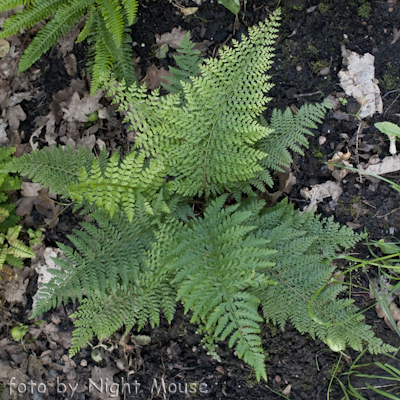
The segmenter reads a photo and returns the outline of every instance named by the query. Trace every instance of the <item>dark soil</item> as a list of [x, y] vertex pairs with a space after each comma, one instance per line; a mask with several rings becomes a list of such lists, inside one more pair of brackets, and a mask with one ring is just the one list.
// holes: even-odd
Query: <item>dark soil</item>
[[[400, 108], [399, 96], [400, 68], [400, 40], [392, 44], [393, 28], [400, 27], [400, 4], [363, 0], [325, 0], [317, 4], [306, 0], [287, 0], [281, 2], [283, 16], [274, 64], [270, 74], [275, 85], [269, 94], [272, 98], [267, 116], [272, 108], [298, 107], [308, 102], [319, 102], [328, 95], [343, 92], [336, 73], [342, 68], [341, 45], [362, 55], [368, 52], [375, 56], [375, 70], [384, 103], [384, 114], [369, 119], [355, 142], [360, 121], [352, 115], [348, 121], [337, 121], [329, 112], [322, 126], [315, 130], [304, 156], [295, 156], [293, 168], [297, 182], [288, 198], [300, 207], [307, 204], [300, 194], [300, 189], [331, 180], [331, 173], [325, 164], [337, 150], [352, 151], [351, 163], [356, 164], [374, 154], [388, 155], [388, 143], [372, 124], [379, 121], [399, 122]], [[77, 399], [89, 398], [87, 387], [94, 366], [111, 369], [122, 363], [126, 367], [111, 374], [116, 382], [139, 382], [137, 393], [132, 383], [131, 393], [120, 397], [126, 399], [181, 399], [196, 398], [221, 399], [226, 398], [252, 400], [282, 398], [280, 393], [291, 384], [289, 398], [293, 400], [325, 399], [332, 374], [340, 356], [328, 350], [324, 343], [298, 333], [289, 323], [283, 333], [274, 326], [263, 326], [263, 344], [266, 352], [267, 382], [258, 383], [250, 368], [236, 358], [225, 342], [220, 345], [221, 362], [212, 359], [202, 347], [201, 338], [180, 307], [170, 327], [164, 319], [158, 328], [147, 327], [140, 333], [152, 337], [150, 345], [139, 347], [131, 344], [108, 351], [101, 349], [104, 361], [98, 364], [91, 359], [88, 345], [73, 359], [75, 376], [69, 381], [79, 383], [82, 391], [73, 397]], [[240, 25], [235, 27], [235, 17], [216, 1], [208, 0], [200, 6], [196, 14], [183, 19], [180, 12], [172, 3], [163, 0], [144, 2], [140, 5], [137, 24], [132, 27], [132, 38], [138, 44], [133, 48], [140, 61], [142, 77], [151, 64], [166, 68], [173, 64], [172, 51], [166, 59], [160, 60], [153, 56], [151, 48], [155, 41], [154, 35], [168, 32], [179, 26], [192, 32], [192, 41], [212, 41], [206, 56], [216, 55], [221, 44], [229, 44], [232, 38], [238, 38], [252, 25], [266, 18], [269, 12], [275, 9], [277, 1], [247, 0], [246, 11], [239, 14]], [[332, 215], [343, 225], [350, 222], [361, 225], [357, 232], [368, 230], [370, 240], [399, 235], [400, 209], [400, 194], [383, 182], [374, 188], [368, 180], [359, 178], [358, 174], [349, 174], [343, 182], [344, 192], [335, 208], [331, 207], [327, 198], [317, 210], [327, 217]], [[21, 127], [25, 132], [25, 143], [33, 131], [35, 118], [48, 113], [53, 94], [69, 86], [72, 78], [66, 74], [63, 64], [54, 51], [41, 58], [34, 67], [42, 70], [42, 76], [34, 85], [42, 90], [40, 97], [21, 103], [28, 117]], [[12, 356], [22, 351], [20, 345], [8, 347], [1, 344], [10, 334], [9, 328], [19, 322], [30, 324], [28, 314], [36, 288], [36, 277], [31, 274], [27, 292], [28, 302], [25, 307], [17, 304], [7, 311], [7, 324], [0, 330], [0, 359], [9, 361], [11, 366], [27, 371], [27, 359]], [[68, 351], [61, 346], [52, 346], [51, 363], [44, 367], [43, 377], [50, 385], [56, 383], [56, 376], [67, 385], [69, 369], [63, 356]], [[67, 236], [82, 218], [69, 211], [61, 215], [59, 225], [46, 233], [46, 245], [55, 245], [55, 241], [68, 242]], [[395, 346], [400, 346], [400, 339], [376, 314], [373, 308], [365, 313], [367, 321], [383, 340]], [[77, 306], [67, 305], [47, 313], [43, 318], [49, 322], [55, 313], [61, 319], [58, 330], [70, 333], [73, 325], [68, 317]], [[80, 44], [73, 51], [78, 60], [78, 75], [84, 74], [87, 50], [86, 45]], [[173, 390], [177, 388], [177, 394], [150, 393], [155, 378], [160, 385], [161, 379]], [[353, 295], [358, 306], [364, 310], [374, 302], [360, 290], [354, 290]], [[21, 396], [21, 398], [48, 399], [71, 398], [70, 388], [63, 396], [53, 388], [50, 395]], [[48, 347], [44, 337], [41, 344], [27, 344], [28, 353], [39, 357]], [[179, 394], [185, 383], [205, 384], [202, 392]], [[339, 385], [334, 379], [329, 398], [336, 400], [344, 397]], [[374, 361], [389, 362], [384, 356], [365, 356], [362, 362]], [[350, 100], [341, 110], [356, 114], [357, 106]], [[368, 289], [368, 280], [363, 273], [352, 277]], [[368, 256], [366, 245], [359, 245], [355, 250], [360, 258]], [[342, 359], [338, 369], [345, 372], [350, 366]], [[119, 145], [124, 145], [125, 132], [115, 138]], [[362, 144], [371, 146], [371, 150], [355, 152]], [[323, 76], [318, 72], [330, 65], [330, 74]], [[396, 183], [400, 182], [400, 174], [387, 176]], [[181, 2], [183, 6], [198, 6], [189, 0]], [[369, 399], [380, 399], [378, 395], [363, 393]], [[122, 334], [118, 333], [108, 344], [115, 343]], [[327, 140], [320, 146], [319, 137], [324, 136]], [[348, 354], [354, 360], [358, 355], [352, 351]], [[7, 399], [8, 388], [0, 398]], [[129, 376], [128, 370], [136, 372]]]

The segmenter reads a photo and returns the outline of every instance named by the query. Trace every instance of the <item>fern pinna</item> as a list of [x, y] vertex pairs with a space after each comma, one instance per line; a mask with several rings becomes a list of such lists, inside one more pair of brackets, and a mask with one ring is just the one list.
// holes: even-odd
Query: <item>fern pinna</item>
[[18, 69], [20, 73], [26, 70], [54, 45], [60, 37], [65, 35], [75, 25], [80, 21], [82, 17], [86, 17], [86, 23], [76, 42], [80, 42], [87, 38], [90, 43], [94, 42], [95, 44], [89, 53], [88, 66], [92, 76], [91, 94], [93, 94], [99, 87], [101, 75], [112, 69], [118, 79], [124, 79], [131, 84], [136, 80], [132, 59], [131, 39], [127, 31], [128, 27], [134, 23], [136, 16], [138, 4], [138, 0], [122, 0], [121, 4], [116, 0], [42, 0], [38, 1], [22, 0], [5, 0], [0, 3], [0, 12], [2, 12], [23, 6], [16, 14], [11, 16], [6, 20], [0, 33], [0, 38], [6, 38], [18, 32], [22, 29], [27, 29], [43, 19], [51, 18], [39, 32], [25, 51], [20, 60]]

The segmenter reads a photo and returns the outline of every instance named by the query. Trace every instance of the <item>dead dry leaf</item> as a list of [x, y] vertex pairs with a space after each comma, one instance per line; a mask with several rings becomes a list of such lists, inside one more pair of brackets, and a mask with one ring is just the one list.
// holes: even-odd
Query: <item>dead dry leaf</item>
[[58, 45], [60, 46], [58, 50], [58, 56], [61, 58], [65, 57], [67, 53], [71, 52], [73, 50], [75, 42], [81, 30], [85, 24], [85, 18], [83, 17], [75, 26], [64, 35], [59, 38], [58, 41]]
[[363, 227], [363, 224], [356, 223], [350, 222], [346, 222], [346, 224], [349, 228], [354, 229], [359, 229]]
[[[372, 156], [366, 169], [364, 169], [361, 164], [357, 168], [363, 169], [367, 172], [372, 173], [377, 175], [381, 175], [393, 172], [400, 171], [400, 154], [392, 156], [388, 156], [383, 159], [382, 162], [376, 163], [376, 156], [373, 160]], [[365, 177], [373, 182], [378, 178], [370, 177], [372, 176], [365, 175]], [[372, 160], [373, 164], [370, 164]]]
[[337, 202], [337, 201], [343, 192], [343, 190], [339, 182], [329, 181], [322, 184], [311, 186], [311, 189], [305, 188], [301, 189], [300, 193], [305, 200], [310, 200], [310, 204], [302, 212], [308, 212], [317, 209], [317, 203], [322, 202], [326, 198], [331, 197], [333, 202]]
[[79, 147], [79, 145], [83, 147], [89, 147], [92, 151], [96, 143], [96, 137], [93, 133], [92, 135], [87, 134], [89, 135], [84, 135], [78, 140], [77, 144]]
[[77, 75], [78, 71], [77, 66], [77, 61], [76, 56], [72, 53], [71, 53], [64, 57], [64, 65], [68, 75], [70, 76], [74, 76]]
[[0, 119], [0, 146], [3, 146], [8, 144], [9, 140], [7, 136], [6, 130], [5, 130], [8, 125], [1, 117]]
[[358, 115], [360, 119], [372, 116], [377, 112], [382, 113], [383, 109], [383, 103], [380, 94], [380, 90], [378, 86], [378, 82], [375, 78], [375, 74], [374, 61], [375, 57], [369, 53], [366, 53], [362, 56], [354, 52], [347, 50], [343, 44], [342, 47], [343, 64], [347, 66], [347, 70], [343, 70], [339, 71], [338, 75], [340, 79], [340, 83], [347, 95], [356, 98], [361, 108], [361, 110]]
[[[109, 387], [113, 384], [113, 376], [120, 370], [112, 366], [113, 365], [109, 365], [105, 368], [100, 368], [96, 366], [92, 369], [91, 376], [91, 381], [97, 383], [102, 382], [106, 382], [107, 379]], [[89, 384], [89, 389], [92, 393], [91, 400], [109, 400], [113, 399], [120, 400], [120, 396], [117, 393], [113, 394], [109, 391], [102, 390], [104, 391], [97, 390], [95, 386]]]
[[23, 271], [19, 271], [17, 279], [13, 281], [8, 282], [4, 287], [4, 296], [7, 301], [12, 304], [21, 303], [25, 306], [27, 302], [27, 299], [25, 294], [27, 287], [29, 283], [29, 279], [28, 276], [31, 271], [30, 267], [25, 267]]
[[34, 206], [38, 200], [36, 197], [25, 197], [20, 199], [19, 199], [16, 204], [17, 205], [16, 214], [18, 216], [30, 216], [32, 212]]
[[283, 395], [288, 396], [290, 395], [291, 391], [292, 385], [289, 384], [289, 386], [288, 384], [282, 392]]
[[218, 366], [217, 365], [216, 370], [223, 375], [225, 374], [224, 368], [222, 366]]
[[194, 14], [198, 11], [199, 7], [185, 7], [181, 9], [182, 14], [186, 17], [187, 16]]
[[10, 130], [15, 130], [19, 128], [20, 122], [21, 121], [25, 121], [27, 117], [21, 106], [19, 104], [13, 107], [10, 107], [6, 110], [5, 121], [7, 121], [9, 126]]
[[80, 122], [88, 122], [88, 118], [87, 115], [92, 113], [98, 110], [103, 107], [99, 102], [99, 101], [104, 94], [100, 91], [94, 95], [90, 97], [88, 92], [82, 97], [82, 100], [77, 92], [74, 93], [69, 103], [63, 102], [60, 103], [61, 108], [64, 113], [64, 119], [69, 122], [77, 121]]
[[333, 119], [334, 118], [339, 121], [346, 120], [344, 121], [349, 121], [349, 115], [345, 112], [340, 110], [336, 110], [333, 115]]
[[34, 197], [39, 195], [39, 191], [41, 190], [41, 186], [40, 183], [23, 182], [21, 185], [21, 194], [26, 197]]
[[145, 78], [143, 79], [141, 83], [146, 83], [148, 89], [153, 90], [161, 86], [161, 82], [167, 83], [166, 79], [161, 79], [164, 77], [173, 75], [168, 71], [163, 68], [159, 69], [158, 69], [156, 65], [152, 64], [147, 70], [147, 72]]
[[39, 290], [43, 284], [48, 283], [53, 276], [49, 270], [50, 269], [60, 269], [59, 265], [56, 265], [52, 258], [57, 258], [58, 256], [63, 254], [61, 250], [57, 248], [48, 247], [44, 250], [43, 261], [39, 260], [35, 269], [38, 274], [38, 286]]
[[161, 35], [156, 34], [155, 36], [157, 45], [160, 46], [163, 44], [168, 44], [169, 47], [176, 49], [180, 48], [180, 44], [187, 33], [189, 31], [183, 31], [181, 26], [177, 27], [179, 28], [173, 28], [171, 32], [168, 32]]

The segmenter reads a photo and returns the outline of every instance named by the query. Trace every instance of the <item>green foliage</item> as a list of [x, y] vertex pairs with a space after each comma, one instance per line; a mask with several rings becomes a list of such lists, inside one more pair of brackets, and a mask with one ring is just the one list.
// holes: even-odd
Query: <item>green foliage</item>
[[272, 130], [261, 125], [256, 119], [263, 111], [268, 100], [264, 95], [272, 86], [265, 71], [272, 63], [272, 45], [276, 39], [279, 15], [275, 12], [269, 21], [249, 30], [249, 37], [244, 37], [241, 43], [234, 41], [234, 47], [221, 50], [219, 60], [209, 58], [200, 67], [201, 75], [190, 79], [187, 83], [182, 82], [182, 91], [168, 96], [160, 97], [157, 90], [148, 95], [145, 87], [131, 86], [128, 92], [123, 84], [115, 88], [111, 82], [110, 93], [120, 105], [120, 110], [128, 110], [128, 119], [137, 134], [135, 144], [137, 148], [143, 148], [147, 155], [152, 155], [163, 160], [168, 174], [176, 178], [168, 184], [171, 189], [185, 196], [218, 194], [238, 186], [238, 181], [242, 182], [254, 177], [255, 173], [262, 170], [259, 161], [268, 155], [255, 148], [256, 142], [269, 134]]
[[200, 55], [200, 51], [196, 50], [193, 50], [194, 44], [190, 40], [190, 33], [188, 32], [180, 44], [181, 48], [176, 50], [180, 55], [173, 56], [179, 68], [169, 67], [169, 72], [173, 75], [164, 78], [170, 83], [170, 85], [162, 83], [163, 87], [172, 93], [177, 93], [183, 90], [182, 81], [186, 83], [191, 82], [191, 77], [196, 77], [201, 73], [200, 66], [201, 62]]
[[[258, 378], [262, 376], [266, 379], [259, 324], [262, 320], [258, 313], [259, 299], [249, 292], [249, 288], [263, 288], [272, 282], [258, 271], [273, 265], [266, 260], [276, 251], [266, 248], [267, 241], [253, 237], [249, 233], [258, 226], [245, 226], [244, 222], [252, 216], [252, 212], [248, 211], [235, 212], [240, 204], [223, 209], [227, 195], [223, 195], [211, 203], [207, 208], [202, 219], [195, 219], [184, 225], [177, 223], [160, 230], [157, 236], [157, 243], [150, 254], [154, 260], [173, 272], [172, 284], [177, 286], [177, 300], [182, 300], [185, 307], [185, 314], [190, 310], [193, 312], [191, 322], [203, 324], [207, 334], [218, 340], [223, 340], [230, 336], [229, 347], [236, 345], [238, 356], [254, 367]], [[158, 261], [155, 254], [163, 254]]]
[[[59, 244], [66, 258], [55, 259], [60, 269], [52, 269], [53, 279], [41, 287], [35, 299], [32, 318], [70, 299], [79, 301], [70, 355], [74, 355], [94, 334], [101, 340], [124, 326], [126, 333], [135, 326], [140, 330], [146, 323], [158, 325], [161, 311], [171, 322], [178, 299], [182, 302], [186, 313], [191, 313], [191, 321], [199, 325], [210, 351], [214, 343], [227, 339], [229, 347], [234, 347], [239, 357], [254, 368], [257, 379], [266, 378], [260, 324], [264, 319], [283, 327], [289, 319], [302, 334], [306, 332], [340, 349], [348, 346], [358, 350], [364, 346], [374, 353], [393, 350], [373, 335], [350, 299], [337, 299], [344, 287], [330, 281], [335, 268], [331, 263], [338, 253], [351, 247], [361, 238], [351, 230], [311, 214], [302, 214], [284, 201], [271, 209], [265, 209], [264, 202], [255, 200], [254, 191], [272, 183], [269, 170], [279, 170], [292, 162], [290, 151], [302, 152], [301, 146], [307, 146], [306, 137], [322, 118], [325, 110], [325, 105], [303, 106], [298, 113], [274, 111], [269, 124], [261, 117], [266, 101], [264, 94], [271, 86], [264, 72], [270, 65], [279, 12], [275, 12], [268, 21], [250, 30], [249, 37], [234, 43], [234, 48], [221, 51], [219, 60], [207, 60], [201, 65], [186, 36], [181, 55], [188, 54], [176, 63], [183, 68], [182, 74], [174, 70], [171, 81], [172, 93], [160, 98], [158, 91], [148, 94], [146, 88], [133, 85], [127, 90], [124, 81], [116, 88], [111, 80], [110, 94], [114, 94], [138, 135], [135, 149], [121, 160], [118, 151], [109, 158], [104, 150], [97, 159], [88, 150], [56, 149], [35, 152], [12, 162], [6, 171], [20, 171], [65, 197], [70, 197], [90, 208], [97, 206], [90, 223], [82, 223], [83, 230], [76, 230], [69, 238], [75, 249]], [[193, 198], [205, 194], [206, 201]], [[211, 199], [207, 198], [223, 192], [221, 196]], [[237, 203], [231, 198], [227, 192], [233, 193]], [[200, 212], [193, 206], [200, 203]]]
[[113, 69], [117, 79], [123, 79], [131, 85], [136, 79], [132, 61], [132, 50], [129, 44], [131, 40], [128, 32], [128, 26], [134, 23], [136, 16], [138, 4], [138, 0], [122, 0], [120, 5], [119, 0], [69, 0], [65, 1], [57, 0], [24, 1], [8, 0], [0, 5], [0, 11], [10, 10], [22, 5], [25, 6], [5, 21], [4, 28], [0, 33], [0, 38], [6, 38], [16, 33], [22, 29], [27, 29], [43, 19], [51, 18], [39, 32], [25, 51], [20, 60], [18, 71], [23, 72], [33, 64], [56, 43], [58, 39], [66, 34], [85, 15], [86, 23], [76, 42], [80, 42], [87, 38], [89, 43], [95, 43], [89, 54], [88, 65], [89, 71], [92, 75], [92, 84], [91, 91], [92, 95], [99, 87], [99, 77], [104, 73]]
[[221, 4], [234, 14], [237, 16], [240, 10], [240, 1], [238, 0], [218, 0], [218, 3]]
[[277, 250], [270, 260], [275, 264], [267, 269], [271, 277], [278, 284], [263, 291], [257, 290], [266, 320], [279, 325], [283, 331], [286, 322], [290, 320], [300, 333], [309, 333], [314, 339], [317, 335], [325, 343], [327, 338], [359, 351], [366, 345], [370, 352], [393, 351], [391, 346], [383, 344], [381, 340], [376, 338], [369, 326], [365, 325], [363, 315], [357, 313], [352, 299], [336, 299], [339, 293], [343, 291], [346, 286], [338, 284], [328, 285], [318, 296], [316, 301], [312, 303], [314, 313], [313, 318], [308, 311], [308, 305], [317, 291], [330, 279], [336, 267], [330, 263], [341, 245], [345, 249], [352, 247], [360, 238], [349, 229], [333, 222], [333, 218], [323, 219], [310, 213], [301, 214], [284, 201], [272, 209], [264, 209], [258, 220], [260, 227], [255, 233], [256, 237], [269, 240], [269, 246]]
[[[7, 191], [16, 190], [20, 189], [22, 180], [20, 177], [11, 177], [8, 172], [0, 172], [0, 273], [3, 269], [5, 264], [15, 267], [22, 268], [23, 264], [21, 259], [34, 257], [35, 253], [18, 239], [22, 226], [18, 225], [19, 217], [12, 213], [16, 207], [12, 204], [7, 203]], [[16, 151], [15, 147], [8, 149], [3, 146], [0, 150], [0, 166], [4, 168], [6, 164], [10, 162], [12, 154]]]

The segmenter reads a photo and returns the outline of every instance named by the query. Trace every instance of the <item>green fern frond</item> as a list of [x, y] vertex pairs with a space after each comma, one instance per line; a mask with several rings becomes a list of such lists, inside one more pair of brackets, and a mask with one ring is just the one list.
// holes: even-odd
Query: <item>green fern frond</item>
[[302, 106], [295, 115], [288, 107], [283, 113], [279, 110], [273, 109], [269, 126], [262, 117], [262, 125], [271, 127], [273, 131], [269, 136], [262, 139], [257, 143], [257, 148], [264, 152], [270, 153], [260, 163], [264, 169], [283, 171], [283, 167], [289, 166], [293, 162], [289, 149], [304, 156], [301, 146], [308, 147], [308, 141], [305, 135], [313, 135], [310, 129], [317, 128], [317, 123], [321, 123], [327, 109], [324, 104], [317, 104], [315, 105], [307, 104]]
[[[269, 21], [249, 30], [249, 36], [240, 43], [234, 40], [234, 48], [221, 50], [219, 60], [208, 59], [200, 67], [201, 75], [190, 79], [187, 83], [181, 81], [182, 91], [176, 94], [159, 98], [157, 90], [146, 96], [145, 89], [134, 86], [129, 89], [129, 93], [123, 92], [123, 86], [116, 88], [111, 87], [110, 94], [116, 94], [115, 102], [120, 102], [121, 109], [128, 110], [128, 118], [138, 135], [134, 145], [157, 157], [161, 157], [165, 161], [167, 173], [176, 178], [167, 184], [172, 190], [185, 196], [217, 194], [230, 187], [231, 182], [246, 181], [263, 168], [258, 163], [267, 155], [254, 147], [260, 139], [269, 135], [271, 130], [261, 125], [256, 119], [263, 111], [268, 100], [264, 95], [272, 86], [264, 72], [272, 63], [272, 45], [276, 38], [279, 15], [279, 11], [272, 14]], [[134, 110], [131, 104], [135, 104]]]
[[79, 43], [86, 39], [89, 35], [91, 33], [95, 18], [96, 10], [96, 9], [92, 4], [89, 8], [89, 10], [86, 15], [86, 20], [84, 28], [81, 31], [78, 37], [75, 42], [75, 43]]
[[314, 339], [317, 335], [325, 343], [328, 337], [360, 351], [364, 345], [373, 353], [380, 353], [394, 350], [391, 346], [383, 344], [380, 339], [375, 337], [371, 327], [365, 324], [363, 314], [358, 314], [352, 300], [337, 300], [338, 294], [344, 290], [344, 286], [335, 284], [328, 286], [320, 293], [312, 304], [314, 319], [308, 312], [309, 303], [322, 286], [329, 281], [336, 267], [331, 262], [341, 248], [347, 249], [353, 246], [361, 238], [346, 227], [341, 227], [330, 219], [323, 219], [310, 213], [301, 214], [285, 201], [272, 208], [262, 212], [259, 221], [260, 228], [256, 233], [257, 237], [269, 240], [269, 246], [278, 250], [275, 256], [270, 257], [275, 264], [264, 271], [278, 284], [264, 289], [255, 289], [252, 293], [260, 298], [266, 320], [278, 324], [282, 330], [289, 319], [300, 333], [309, 333]]
[[258, 311], [259, 298], [245, 292], [249, 287], [263, 287], [272, 282], [258, 272], [271, 264], [264, 260], [272, 255], [274, 251], [263, 247], [267, 243], [248, 234], [257, 227], [243, 224], [253, 215], [250, 211], [235, 212], [238, 206], [223, 207], [228, 195], [223, 195], [209, 204], [202, 219], [195, 219], [184, 225], [173, 222], [163, 225], [157, 234], [157, 241], [150, 252], [153, 256], [149, 262], [162, 264], [175, 275], [172, 283], [178, 286], [177, 298], [182, 300], [186, 312], [192, 310], [191, 322], [204, 324], [208, 334], [222, 340], [230, 336], [229, 347], [235, 346], [239, 356], [255, 368], [258, 380], [262, 375], [266, 380], [263, 352], [258, 324], [261, 320]]
[[0, 38], [6, 38], [18, 32], [24, 28], [30, 28], [37, 22], [50, 17], [57, 11], [64, 2], [60, 0], [44, 0], [39, 2], [34, 2], [26, 8], [21, 10], [16, 14], [10, 17], [4, 22], [3, 29], [0, 33]]
[[0, 5], [0, 13], [4, 12], [5, 11], [11, 10], [21, 6], [25, 6], [29, 5], [32, 1], [33, 0], [3, 0]]
[[80, 147], [77, 152], [67, 145], [65, 150], [60, 147], [51, 149], [46, 148], [42, 151], [36, 150], [19, 158], [15, 158], [3, 167], [2, 171], [7, 172], [19, 172], [23, 175], [27, 175], [35, 182], [39, 182], [45, 187], [49, 187], [51, 192], [55, 192], [65, 197], [68, 197], [68, 187], [77, 182], [83, 166], [88, 172], [95, 157], [90, 149], [86, 147]]
[[20, 268], [20, 269], [24, 267], [23, 261], [19, 258], [11, 254], [7, 254], [7, 256], [5, 262], [11, 266], [13, 267]]
[[106, 28], [110, 33], [112, 35], [113, 43], [109, 43], [110, 46], [114, 45], [118, 48], [121, 46], [124, 26], [123, 16], [121, 12], [121, 7], [119, 4], [118, 0], [97, 0], [102, 15], [105, 21]]
[[137, 13], [138, 5], [138, 1], [136, 0], [122, 0], [122, 3], [124, 7], [127, 17], [128, 21], [128, 25], [132, 25], [135, 22]]
[[2, 207], [0, 207], [0, 223], [4, 222], [4, 221], [9, 215], [9, 211], [6, 209]]
[[141, 329], [148, 323], [152, 326], [159, 325], [160, 315], [162, 310], [170, 323], [175, 312], [176, 300], [175, 302], [176, 292], [170, 285], [169, 280], [153, 271], [149, 271], [143, 273], [128, 289], [123, 290], [117, 289], [107, 296], [100, 296], [94, 293], [91, 298], [84, 299], [80, 307], [71, 317], [78, 319], [73, 323], [77, 329], [73, 332], [72, 345], [70, 349], [70, 357], [74, 355], [95, 335], [100, 340], [110, 336], [124, 325], [127, 333], [136, 325]]
[[7, 259], [14, 261], [16, 257], [21, 258], [31, 258], [36, 256], [32, 249], [22, 243], [18, 238], [20, 232], [22, 228], [21, 224], [8, 228], [7, 233], [0, 233], [0, 269], [2, 268]]
[[[125, 26], [122, 34], [120, 46], [116, 47], [113, 43], [114, 40], [112, 35], [106, 27], [105, 20], [99, 17], [98, 33], [101, 37], [105, 47], [107, 48], [108, 53], [112, 56], [114, 64], [113, 65], [113, 70], [117, 79], [122, 81], [123, 79], [129, 86], [137, 82], [135, 75], [135, 72], [133, 64], [133, 59], [132, 46], [129, 44], [133, 41], [128, 33], [129, 29]], [[109, 71], [104, 71], [105, 75]]]
[[173, 56], [178, 67], [179, 68], [169, 67], [169, 72], [173, 75], [164, 78], [171, 84], [166, 84], [162, 83], [162, 86], [171, 93], [177, 93], [182, 90], [182, 86], [181, 81], [188, 83], [190, 82], [192, 77], [198, 76], [201, 72], [200, 67], [201, 62], [200, 55], [201, 52], [197, 50], [192, 50], [195, 44], [190, 41], [190, 31], [185, 36], [180, 44], [181, 48], [176, 51], [181, 54]]
[[53, 19], [47, 23], [45, 27], [40, 30], [26, 50], [20, 60], [19, 64], [18, 71], [22, 72], [29, 68], [32, 64], [38, 60], [42, 54], [48, 51], [53, 44], [55, 44], [58, 38], [66, 34], [79, 20], [84, 14], [87, 8], [96, 1], [94, 0], [74, 0], [66, 4], [61, 5]]
[[101, 296], [116, 288], [117, 284], [124, 290], [128, 288], [129, 284], [140, 279], [141, 273], [144, 269], [143, 264], [145, 253], [154, 239], [152, 228], [152, 219], [149, 214], [144, 212], [143, 200], [139, 198], [136, 204], [136, 214], [142, 214], [131, 223], [126, 220], [126, 216], [122, 213], [116, 213], [111, 220], [105, 211], [95, 212], [92, 216], [97, 225], [82, 222], [85, 231], [74, 230], [75, 236], [68, 236], [76, 250], [58, 243], [67, 259], [55, 259], [55, 263], [63, 269], [48, 270], [53, 276], [49, 283], [43, 285], [38, 292], [33, 308], [33, 317], [38, 315], [53, 307], [60, 305], [62, 301], [67, 302], [70, 296], [74, 302], [77, 298], [82, 302], [82, 289], [89, 298], [93, 293]]
[[105, 73], [111, 70], [114, 62], [114, 58], [109, 52], [104, 42], [100, 35], [97, 35], [98, 40], [91, 47], [89, 51], [88, 58], [87, 67], [92, 79], [91, 83], [90, 92], [91, 95], [94, 95], [101, 85], [101, 81], [104, 74]]
[[80, 202], [85, 198], [90, 203], [94, 203], [97, 207], [102, 208], [109, 212], [112, 217], [118, 209], [124, 210], [130, 222], [133, 219], [136, 200], [140, 191], [143, 194], [148, 198], [152, 198], [163, 183], [164, 179], [164, 169], [162, 163], [158, 160], [151, 160], [147, 168], [144, 167], [145, 158], [143, 154], [139, 155], [135, 152], [131, 152], [120, 164], [119, 157], [119, 153], [116, 151], [110, 159], [104, 172], [101, 171], [100, 165], [98, 160], [94, 159], [89, 173], [82, 166], [78, 183], [68, 186], [69, 196], [73, 200]]

